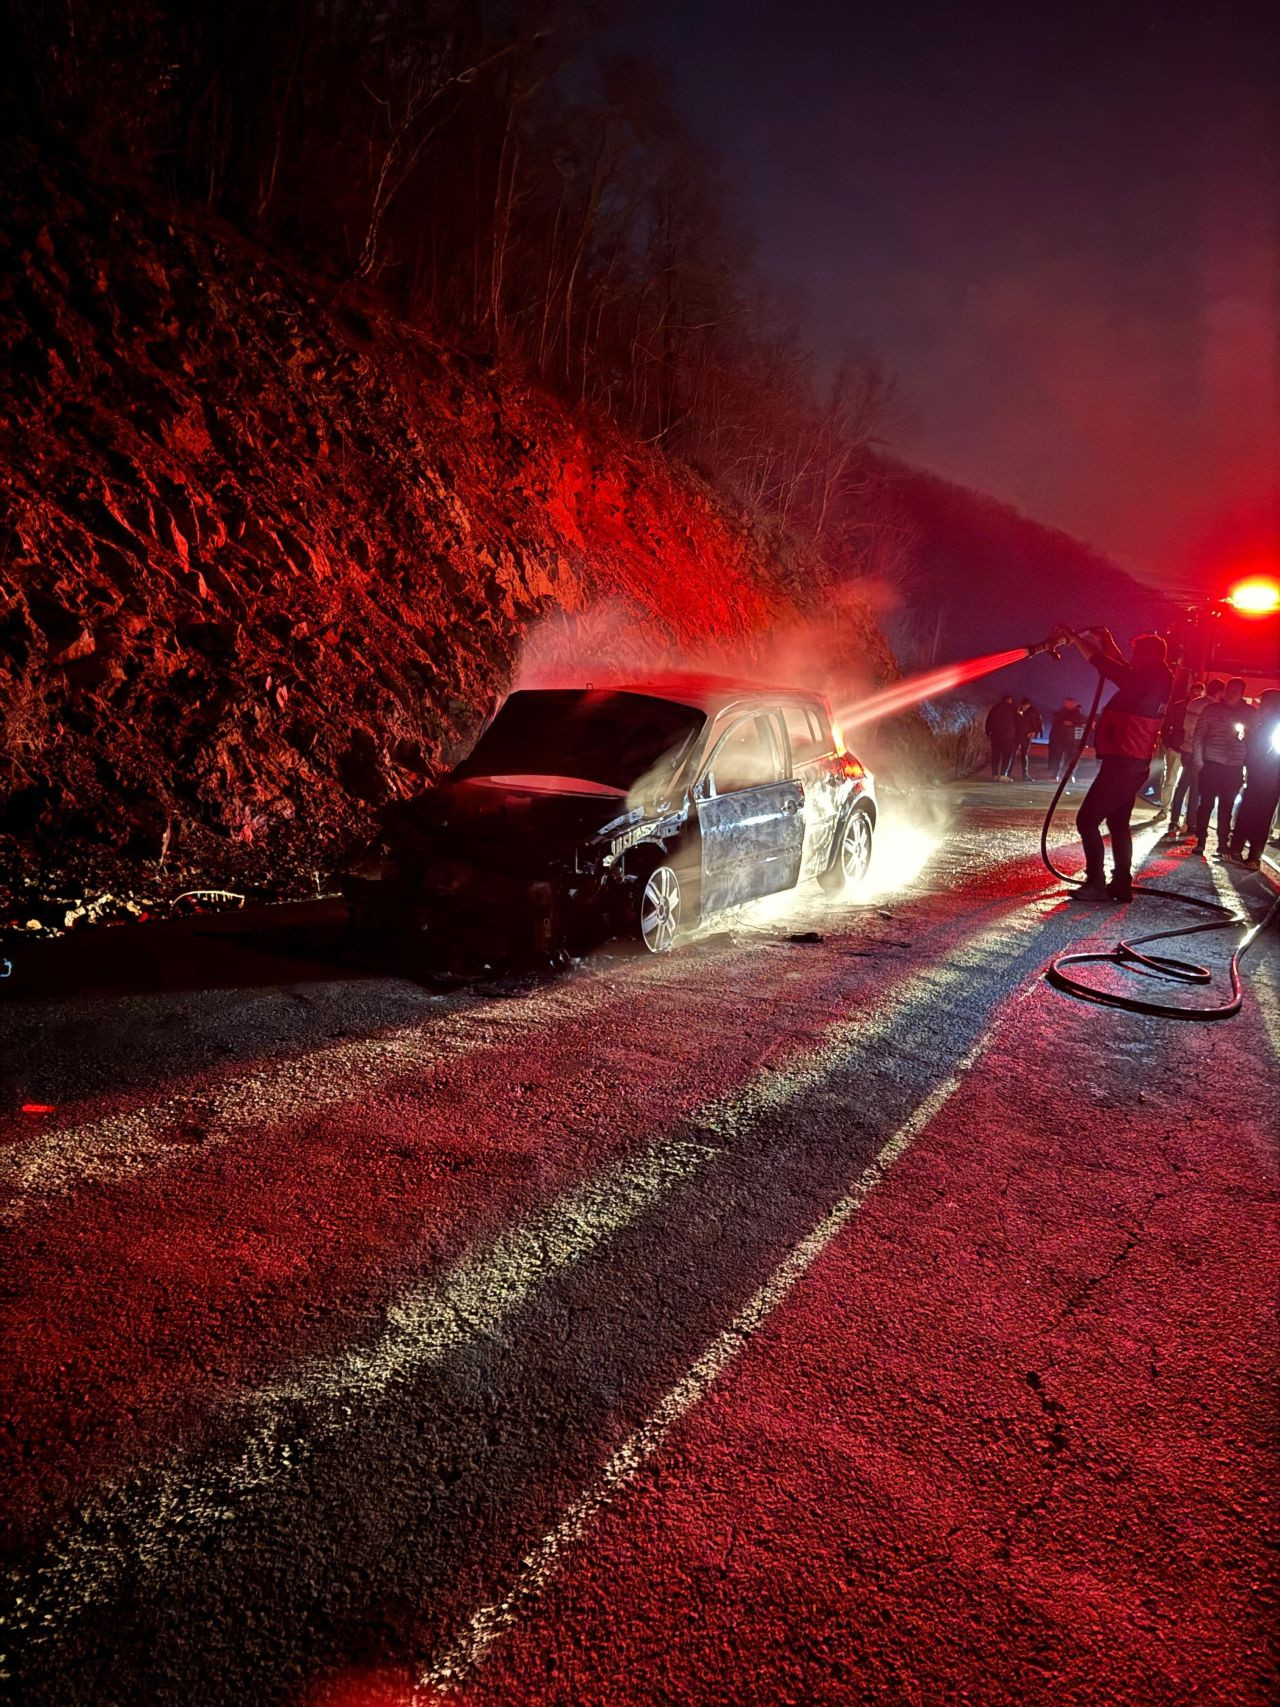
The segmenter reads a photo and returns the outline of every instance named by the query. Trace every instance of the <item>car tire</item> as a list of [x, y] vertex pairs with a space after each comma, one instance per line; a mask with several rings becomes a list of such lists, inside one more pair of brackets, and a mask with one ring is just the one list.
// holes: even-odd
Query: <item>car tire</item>
[[644, 950], [655, 955], [669, 953], [675, 947], [682, 927], [685, 902], [685, 891], [678, 871], [669, 863], [658, 861], [638, 882], [634, 917], [637, 937]]
[[861, 808], [853, 808], [839, 829], [831, 863], [819, 876], [818, 881], [825, 892], [833, 896], [856, 891], [865, 878], [871, 860], [873, 845], [873, 826], [870, 814]]

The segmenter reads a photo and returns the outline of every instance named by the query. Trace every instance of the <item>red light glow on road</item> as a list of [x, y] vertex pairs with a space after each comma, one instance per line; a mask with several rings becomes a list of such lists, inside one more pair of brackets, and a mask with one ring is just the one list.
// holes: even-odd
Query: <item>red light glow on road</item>
[[1228, 596], [1228, 602], [1240, 614], [1250, 616], [1260, 616], [1273, 614], [1280, 610], [1280, 587], [1275, 580], [1262, 576], [1255, 576], [1237, 583]]

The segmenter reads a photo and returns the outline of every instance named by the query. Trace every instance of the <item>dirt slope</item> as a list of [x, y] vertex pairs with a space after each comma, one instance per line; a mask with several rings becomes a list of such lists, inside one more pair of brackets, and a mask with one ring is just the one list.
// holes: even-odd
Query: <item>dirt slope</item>
[[[18, 157], [7, 162], [16, 211], [0, 237], [0, 343], [10, 384], [0, 400], [0, 471], [6, 520], [0, 564], [0, 778], [7, 868], [105, 876], [251, 881], [303, 888], [377, 802], [414, 789], [455, 757], [509, 682], [529, 626], [551, 615], [575, 619], [608, 605], [611, 649], [746, 658], [798, 616], [762, 549], [695, 482], [599, 423], [577, 418], [518, 376], [405, 328], [375, 306], [280, 265], [226, 229]], [[875, 677], [892, 672], [892, 658], [868, 619], [857, 624]]]

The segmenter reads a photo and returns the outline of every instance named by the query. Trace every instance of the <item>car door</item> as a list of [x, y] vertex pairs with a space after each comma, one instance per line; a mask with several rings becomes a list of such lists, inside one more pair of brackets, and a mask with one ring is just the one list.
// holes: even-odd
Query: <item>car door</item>
[[831, 864], [834, 837], [847, 785], [835, 762], [835, 739], [824, 711], [813, 701], [788, 702], [782, 707], [790, 751], [792, 773], [801, 784], [804, 792], [804, 848], [800, 880], [816, 876]]
[[694, 792], [701, 844], [701, 910], [706, 914], [756, 897], [792, 888], [798, 880], [803, 849], [803, 789], [790, 774], [780, 714], [757, 708], [732, 718], [714, 743]]

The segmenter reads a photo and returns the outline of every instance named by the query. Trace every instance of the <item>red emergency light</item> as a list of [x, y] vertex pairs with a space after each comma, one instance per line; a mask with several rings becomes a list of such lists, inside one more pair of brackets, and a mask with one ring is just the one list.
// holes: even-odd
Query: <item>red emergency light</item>
[[1261, 576], [1255, 576], [1237, 583], [1228, 595], [1227, 601], [1236, 612], [1245, 616], [1268, 616], [1280, 611], [1280, 588], [1274, 580]]

